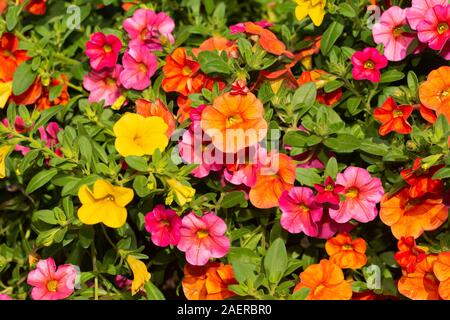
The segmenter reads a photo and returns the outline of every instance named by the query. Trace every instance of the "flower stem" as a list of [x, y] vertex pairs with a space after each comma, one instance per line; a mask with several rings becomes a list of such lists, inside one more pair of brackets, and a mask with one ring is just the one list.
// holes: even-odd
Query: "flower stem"
[[94, 284], [94, 299], [97, 300], [98, 300], [98, 277], [96, 263], [96, 255], [95, 242], [93, 241], [91, 245], [91, 251], [93, 270], [94, 275], [95, 273]]

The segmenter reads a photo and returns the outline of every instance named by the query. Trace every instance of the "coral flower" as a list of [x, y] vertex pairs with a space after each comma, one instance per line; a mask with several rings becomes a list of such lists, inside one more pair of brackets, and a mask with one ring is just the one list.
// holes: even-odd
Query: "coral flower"
[[428, 10], [432, 8], [437, 5], [441, 5], [443, 6], [448, 4], [448, 0], [412, 0], [411, 7], [407, 9], [407, 18], [411, 29], [416, 30], [419, 23], [423, 21]]
[[212, 138], [212, 143], [221, 151], [228, 153], [235, 153], [242, 149], [256, 145], [260, 141], [266, 136], [268, 124], [263, 118], [264, 112], [262, 103], [254, 94], [250, 93], [246, 95], [233, 95], [229, 93], [225, 93], [214, 100], [213, 105], [206, 107], [202, 114], [201, 126], [207, 135]]
[[157, 69], [157, 57], [152, 53], [148, 52], [145, 47], [136, 47], [138, 48], [133, 48], [126, 51], [122, 59], [122, 63], [124, 68], [120, 75], [120, 81], [123, 86], [128, 89], [143, 90], [149, 87], [151, 82], [151, 78], [155, 73]]
[[186, 259], [188, 263], [197, 266], [205, 265], [212, 258], [222, 258], [228, 253], [230, 246], [230, 241], [225, 235], [227, 227], [224, 221], [213, 213], [208, 213], [199, 218], [195, 213], [190, 213], [182, 218], [181, 238], [178, 244], [178, 249], [186, 253]]
[[105, 106], [112, 106], [121, 95], [121, 91], [119, 81], [119, 77], [124, 67], [116, 64], [115, 68], [109, 69], [105, 69], [99, 72], [97, 71], [92, 71], [85, 76], [83, 82], [84, 88], [90, 92], [89, 98], [89, 102], [94, 103], [104, 101]]
[[424, 43], [428, 43], [430, 48], [439, 51], [443, 49], [447, 42], [450, 38], [450, 7], [440, 5], [436, 5], [427, 11], [425, 15], [424, 20], [420, 22], [417, 26], [418, 36], [419, 40]]
[[317, 70], [306, 71], [302, 72], [301, 76], [297, 80], [297, 84], [300, 85], [311, 82], [315, 83], [317, 91], [317, 96], [316, 100], [320, 103], [329, 106], [331, 106], [338, 102], [342, 97], [343, 93], [341, 88], [328, 93], [324, 91], [324, 87], [326, 83], [326, 78], [328, 75], [328, 73], [322, 70], [316, 69]]
[[211, 262], [203, 266], [193, 266], [187, 263], [184, 268], [184, 276], [182, 282], [183, 291], [188, 300], [223, 300], [235, 296], [236, 294], [228, 289], [228, 285], [238, 284], [237, 280], [235, 279], [233, 269], [231, 265], [227, 265], [215, 262]]
[[165, 181], [169, 187], [170, 192], [171, 192], [180, 206], [183, 206], [193, 200], [196, 190], [192, 188], [192, 187], [172, 178], [167, 178]]
[[[47, 8], [46, 4], [47, 0], [30, 0], [25, 7], [25, 10], [30, 13], [34, 15], [45, 15]], [[19, 3], [22, 3], [26, 0], [20, 0]]]
[[316, 202], [321, 204], [328, 203], [332, 204], [337, 205], [339, 204], [340, 200], [339, 194], [345, 190], [345, 187], [341, 185], [335, 183], [332, 178], [328, 176], [325, 181], [324, 185], [315, 184], [314, 187], [318, 193], [315, 198]]
[[450, 251], [446, 251], [448, 252], [443, 252], [438, 255], [437, 259], [433, 265], [433, 270], [436, 277], [440, 282], [439, 289], [439, 294], [442, 299], [446, 300], [450, 300]]
[[295, 287], [294, 292], [304, 288], [308, 288], [311, 290], [305, 300], [350, 300], [352, 296], [352, 291], [351, 284], [344, 279], [344, 274], [341, 269], [335, 264], [326, 259], [322, 259], [319, 264], [314, 264], [307, 267], [300, 275], [301, 282]]
[[120, 228], [125, 224], [127, 217], [127, 211], [125, 207], [133, 200], [134, 194], [133, 190], [128, 188], [112, 186], [108, 181], [99, 179], [94, 184], [92, 192], [87, 185], [83, 185], [78, 192], [78, 196], [82, 205], [78, 211], [78, 216], [81, 222], [85, 224], [92, 225], [99, 223], [102, 223], [111, 228]]
[[384, 56], [391, 61], [401, 61], [407, 56], [408, 49], [416, 38], [414, 34], [405, 31], [407, 24], [406, 13], [407, 15], [407, 10], [396, 6], [394, 6], [384, 11], [380, 19], [380, 21], [373, 26], [372, 30], [375, 43], [384, 45]]
[[13, 34], [8, 32], [2, 34], [0, 41], [0, 81], [12, 81], [14, 73], [17, 67], [22, 63], [30, 59], [27, 55], [26, 51], [18, 49], [19, 45], [19, 41], [17, 37]]
[[418, 263], [415, 272], [411, 273], [404, 272], [403, 275], [398, 282], [398, 291], [403, 295], [413, 300], [439, 300], [439, 281], [433, 273], [433, 265], [437, 259], [437, 255], [428, 255], [425, 259]]
[[32, 105], [36, 103], [41, 96], [43, 91], [42, 83], [41, 82], [41, 78], [38, 76], [29, 88], [23, 93], [17, 96], [13, 95], [11, 97], [12, 101], [18, 105]]
[[330, 217], [339, 223], [345, 223], [353, 219], [362, 223], [366, 223], [375, 219], [378, 212], [376, 206], [380, 201], [384, 194], [384, 190], [380, 179], [372, 177], [368, 171], [364, 169], [355, 167], [349, 167], [342, 173], [338, 174], [336, 181], [336, 183], [345, 187], [343, 193], [345, 200], [341, 201], [339, 209], [330, 208]]
[[280, 222], [282, 227], [291, 233], [295, 234], [303, 232], [309, 236], [315, 237], [319, 233], [317, 222], [320, 221], [323, 213], [323, 208], [316, 203], [315, 204], [313, 191], [311, 189], [304, 187], [296, 187], [288, 191], [284, 191], [281, 196], [279, 202], [280, 208], [282, 212]]
[[327, 240], [325, 247], [327, 253], [330, 257], [330, 262], [334, 263], [341, 268], [344, 269], [348, 268], [353, 269], [358, 269], [364, 266], [367, 262], [367, 258], [365, 254], [366, 250], [366, 242], [363, 238], [358, 238], [353, 240], [350, 234], [346, 233], [340, 233], [335, 237]]
[[145, 228], [151, 235], [151, 239], [154, 244], [161, 247], [166, 247], [170, 245], [177, 245], [181, 236], [180, 233], [181, 219], [174, 210], [167, 209], [162, 205], [157, 205], [154, 209], [145, 216]]
[[152, 155], [158, 148], [162, 153], [168, 144], [169, 140], [166, 134], [168, 126], [162, 118], [153, 116], [146, 118], [138, 114], [126, 113], [116, 122], [113, 128], [116, 137], [115, 146], [118, 152], [124, 157], [131, 156], [135, 156]]
[[162, 50], [162, 45], [169, 43], [174, 44], [174, 39], [172, 32], [176, 26], [173, 19], [163, 12], [157, 13], [151, 10], [145, 9], [139, 9], [134, 12], [132, 17], [125, 20], [122, 27], [127, 31], [131, 39], [129, 47], [134, 49], [142, 47], [147, 50], [153, 51], [156, 50]]
[[[246, 22], [241, 22], [234, 25], [232, 25], [229, 27], [231, 35], [233, 35], [246, 32]], [[273, 25], [273, 24], [265, 20], [261, 20], [263, 21], [253, 22], [252, 23], [262, 28], [266, 28], [274, 26]]]
[[381, 107], [374, 109], [374, 118], [382, 123], [382, 125], [379, 130], [380, 135], [384, 136], [391, 132], [395, 132], [401, 134], [408, 134], [412, 132], [412, 128], [407, 119], [412, 115], [413, 107], [409, 105], [398, 106], [395, 101], [392, 97], [388, 97], [388, 98]]
[[245, 32], [249, 34], [258, 36], [258, 42], [262, 48], [266, 51], [270, 53], [278, 56], [284, 54], [288, 57], [292, 58], [295, 56], [290, 52], [286, 51], [286, 47], [284, 43], [277, 38], [275, 34], [261, 26], [252, 22], [245, 22], [244, 24]]
[[163, 68], [164, 78], [162, 82], [162, 88], [167, 92], [177, 92], [185, 96], [191, 93], [196, 92], [203, 86], [205, 76], [199, 73], [200, 68], [200, 64], [188, 57], [185, 48], [176, 48], [173, 53], [166, 58], [166, 63]]
[[8, 145], [3, 145], [5, 146], [0, 146], [0, 179], [2, 179], [6, 177], [6, 159], [9, 154], [12, 150], [12, 146]]
[[437, 120], [437, 116], [435, 111], [426, 107], [422, 104], [420, 104], [420, 108], [419, 111], [423, 119], [430, 123], [431, 124], [435, 124]]
[[70, 296], [74, 291], [75, 280], [77, 275], [77, 270], [73, 265], [69, 264], [61, 265], [57, 268], [53, 258], [49, 258], [45, 260], [40, 260], [37, 264], [36, 269], [29, 273], [27, 279], [27, 284], [33, 287], [31, 294], [32, 300], [61, 300]]
[[[40, 97], [36, 103], [36, 106], [39, 111], [42, 111], [50, 108], [54, 106], [65, 105], [69, 104], [70, 97], [68, 92], [67, 79], [66, 75], [60, 75], [60, 79], [54, 78], [51, 81], [49, 86], [44, 86]], [[58, 96], [52, 100], [50, 100], [50, 91], [57, 86], [61, 86], [61, 90]]]
[[173, 115], [164, 104], [160, 99], [157, 99], [153, 102], [143, 99], [139, 99], [135, 101], [136, 107], [136, 113], [141, 115], [145, 117], [149, 117], [154, 116], [162, 118], [168, 126], [166, 134], [169, 139], [176, 127], [175, 120]]
[[127, 256], [127, 262], [133, 274], [132, 287], [132, 295], [134, 295], [139, 292], [144, 285], [149, 281], [150, 281], [151, 275], [148, 271], [146, 265], [141, 261], [132, 256]]
[[415, 237], [408, 237], [402, 237], [398, 242], [398, 249], [399, 251], [395, 253], [394, 257], [397, 262], [399, 266], [406, 270], [407, 273], [411, 273], [415, 272], [418, 263], [424, 260], [427, 256], [425, 250], [420, 247], [416, 245]]
[[448, 210], [444, 204], [442, 197], [434, 196], [430, 196], [423, 198], [415, 199], [411, 199], [407, 188], [405, 188], [390, 199], [384, 197], [381, 203], [380, 216], [381, 220], [387, 225], [391, 227], [392, 234], [398, 239], [402, 237], [412, 236], [416, 239], [422, 235], [424, 231], [431, 231], [435, 230], [443, 224], [448, 219]]
[[428, 76], [427, 80], [420, 86], [419, 91], [420, 100], [424, 106], [437, 112], [438, 115], [442, 114], [450, 121], [450, 66], [444, 66], [432, 71]]
[[358, 51], [354, 53], [351, 60], [353, 64], [352, 75], [355, 80], [368, 80], [376, 83], [380, 82], [381, 76], [380, 69], [387, 67], [388, 61], [385, 56], [380, 54], [376, 48], [366, 48], [362, 51]]
[[295, 10], [295, 15], [298, 20], [303, 20], [306, 16], [310, 17], [315, 26], [319, 26], [322, 24], [326, 11], [325, 13], [326, 0], [296, 0], [297, 6]]
[[200, 52], [205, 51], [212, 51], [217, 50], [219, 53], [226, 52], [229, 58], [236, 58], [238, 55], [238, 48], [235, 42], [229, 40], [224, 37], [219, 36], [215, 36], [206, 40], [197, 48], [192, 48], [192, 53], [196, 56], [198, 56]]
[[89, 58], [91, 67], [95, 70], [98, 71], [104, 68], [112, 68], [116, 65], [120, 51], [122, 47], [122, 43], [119, 38], [114, 35], [106, 35], [100, 32], [95, 32], [97, 33], [92, 34], [89, 40], [86, 45], [86, 54]]
[[251, 189], [249, 193], [249, 198], [251, 202], [256, 208], [265, 209], [276, 207], [279, 205], [279, 200], [283, 192], [291, 190], [293, 188], [296, 177], [296, 167], [294, 161], [287, 155], [278, 153], [273, 150], [268, 156], [267, 161], [262, 162], [260, 170], [258, 171], [256, 183]]
[[444, 184], [441, 180], [432, 178], [436, 172], [440, 170], [443, 166], [442, 165], [436, 166], [426, 169], [422, 168], [422, 160], [419, 158], [414, 161], [414, 164], [412, 168], [401, 171], [401, 175], [403, 179], [407, 182], [410, 187], [409, 190], [409, 196], [412, 198], [418, 198], [423, 196], [428, 193], [437, 194], [441, 194], [444, 188]]

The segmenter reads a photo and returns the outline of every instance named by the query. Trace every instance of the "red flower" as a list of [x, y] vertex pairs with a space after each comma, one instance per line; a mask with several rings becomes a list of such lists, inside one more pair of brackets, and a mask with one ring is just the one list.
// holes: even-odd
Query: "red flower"
[[18, 38], [14, 34], [10, 33], [4, 33], [0, 39], [0, 81], [12, 81], [14, 73], [17, 67], [22, 63], [30, 59], [27, 55], [25, 50], [18, 50], [19, 43]]
[[318, 192], [315, 201], [322, 204], [324, 203], [328, 203], [332, 204], [337, 205], [340, 203], [340, 199], [339, 194], [343, 192], [345, 189], [345, 187], [341, 185], [337, 184], [335, 184], [334, 180], [330, 177], [328, 176], [325, 181], [324, 185], [315, 184], [314, 187]]
[[380, 135], [384, 136], [393, 131], [402, 134], [407, 134], [411, 133], [412, 129], [411, 125], [407, 121], [413, 111], [413, 107], [409, 105], [398, 106], [392, 97], [389, 97], [381, 107], [375, 109], [374, 114], [375, 119], [376, 119], [382, 123], [382, 125], [379, 130]]
[[416, 159], [412, 168], [404, 170], [401, 173], [402, 178], [410, 185], [409, 192], [409, 196], [412, 198], [418, 198], [423, 196], [427, 193], [431, 193], [436, 194], [442, 193], [444, 186], [441, 180], [433, 180], [432, 178], [435, 173], [443, 167], [442, 165], [438, 166], [434, 166], [427, 170], [422, 167], [421, 158]]
[[245, 82], [246, 81], [240, 80], [238, 80], [231, 85], [231, 89], [230, 94], [233, 95], [247, 95], [250, 91]]
[[395, 253], [394, 257], [398, 264], [403, 268], [409, 273], [415, 272], [417, 263], [419, 263], [426, 258], [426, 253], [424, 250], [417, 246], [414, 237], [402, 237], [398, 242], [398, 247], [399, 251]]

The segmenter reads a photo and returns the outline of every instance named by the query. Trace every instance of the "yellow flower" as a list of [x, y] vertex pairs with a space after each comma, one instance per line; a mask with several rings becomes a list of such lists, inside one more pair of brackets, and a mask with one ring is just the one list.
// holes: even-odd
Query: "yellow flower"
[[137, 259], [132, 256], [128, 256], [127, 258], [127, 262], [133, 273], [132, 290], [132, 295], [135, 295], [145, 284], [145, 283], [149, 281], [151, 277], [151, 275], [147, 270], [146, 265], [141, 261]]
[[89, 189], [87, 185], [83, 185], [78, 192], [78, 196], [82, 204], [78, 211], [78, 216], [81, 222], [85, 224], [91, 225], [99, 223], [103, 223], [107, 226], [113, 228], [120, 228], [125, 224], [127, 217], [126, 205], [131, 202], [134, 196], [133, 190], [128, 188], [112, 186], [107, 180], [97, 180], [94, 185], [93, 192]]
[[188, 185], [186, 185], [175, 179], [171, 178], [172, 179], [166, 179], [166, 181], [169, 186], [171, 191], [176, 198], [177, 202], [181, 207], [192, 200], [196, 192], [197, 191]]
[[152, 155], [158, 148], [162, 153], [168, 144], [168, 139], [166, 133], [168, 126], [161, 117], [150, 117], [146, 118], [138, 114], [131, 113], [127, 113], [114, 125], [113, 129], [116, 136], [115, 146], [118, 152], [124, 157], [131, 156], [137, 156]]
[[2, 179], [6, 177], [6, 164], [5, 162], [8, 155], [12, 148], [10, 145], [0, 146], [0, 179]]
[[13, 82], [11, 81], [9, 82], [0, 82], [0, 109], [3, 109], [12, 93], [12, 86]]
[[325, 14], [326, 0], [296, 0], [298, 6], [296, 7], [295, 14], [297, 19], [300, 20], [304, 19], [308, 14], [315, 26], [319, 26], [322, 24]]

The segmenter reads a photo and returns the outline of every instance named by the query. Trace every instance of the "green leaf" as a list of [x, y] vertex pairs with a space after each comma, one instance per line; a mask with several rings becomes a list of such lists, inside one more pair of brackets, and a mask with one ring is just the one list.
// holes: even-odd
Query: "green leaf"
[[278, 238], [272, 243], [267, 252], [267, 254], [264, 260], [264, 267], [270, 283], [277, 284], [279, 283], [283, 276], [288, 264], [288, 260], [286, 248], [284, 243], [282, 239]]
[[377, 144], [373, 142], [367, 141], [361, 143], [360, 149], [363, 151], [373, 155], [384, 156], [388, 154], [389, 150], [389, 146], [388, 146], [384, 144]]
[[304, 287], [297, 291], [292, 294], [289, 298], [289, 300], [305, 300], [308, 296], [309, 294], [311, 289], [309, 288]]
[[56, 106], [45, 110], [40, 113], [40, 117], [39, 118], [36, 122], [32, 130], [32, 133], [36, 132], [39, 128], [46, 125], [51, 118], [52, 118], [61, 111], [64, 107], [65, 106]]
[[312, 187], [315, 185], [313, 184], [318, 184], [322, 182], [322, 177], [318, 174], [318, 170], [314, 168], [297, 168], [296, 171], [296, 178], [301, 184], [307, 186]]
[[8, 31], [12, 31], [14, 29], [18, 22], [18, 15], [20, 8], [20, 7], [13, 5], [12, 5], [8, 7], [8, 10], [6, 14], [6, 24]]
[[316, 86], [313, 82], [309, 82], [299, 87], [295, 92], [292, 98], [291, 102], [293, 106], [296, 106], [302, 104], [309, 106], [313, 105], [315, 103], [317, 95], [317, 91]]
[[58, 171], [55, 167], [51, 169], [42, 171], [35, 175], [30, 181], [26, 189], [26, 193], [29, 194], [37, 190], [49, 182], [53, 177], [57, 175]]
[[314, 146], [322, 142], [322, 138], [315, 135], [308, 135], [307, 133], [300, 131], [290, 131], [284, 136], [283, 140], [285, 144], [294, 147], [301, 148], [305, 148], [309, 147]]
[[54, 241], [55, 236], [60, 230], [60, 228], [54, 228], [52, 229], [40, 232], [36, 240], [36, 244], [38, 247], [43, 246], [47, 247], [51, 245]]
[[247, 201], [245, 198], [245, 193], [241, 191], [232, 191], [234, 192], [227, 193], [224, 197], [221, 203], [221, 207], [224, 208], [231, 208], [239, 205], [242, 209], [243, 208], [247, 207]]
[[324, 176], [325, 178], [329, 176], [335, 180], [338, 173], [338, 165], [337, 161], [335, 157], [331, 157], [333, 158], [330, 158], [326, 166]]
[[390, 70], [382, 74], [381, 77], [380, 83], [388, 83], [397, 81], [402, 80], [405, 76], [406, 75], [402, 72], [394, 69], [395, 70]]
[[232, 71], [231, 67], [228, 64], [218, 53], [217, 51], [202, 51], [198, 56], [198, 60], [201, 66], [202, 71], [208, 74], [214, 73], [225, 74], [230, 74]]
[[79, 137], [79, 142], [78, 140], [81, 155], [85, 160], [89, 165], [91, 163], [92, 159], [93, 150], [92, 145], [89, 138], [83, 135]]
[[32, 71], [31, 65], [27, 63], [22, 63], [16, 70], [13, 77], [13, 94], [17, 96], [18, 95], [20, 95], [26, 91], [32, 84], [35, 80], [37, 75], [36, 73]]
[[345, 83], [339, 80], [332, 80], [334, 81], [327, 82], [324, 87], [324, 91], [327, 93], [330, 93], [335, 91], [340, 88], [344, 85], [344, 84]]
[[337, 21], [334, 21], [323, 34], [321, 42], [321, 51], [324, 56], [328, 56], [329, 53], [338, 39], [342, 34], [344, 30], [344, 25]]
[[58, 220], [56, 219], [54, 211], [50, 210], [41, 210], [33, 213], [32, 220], [40, 220], [44, 222], [52, 225], [56, 225], [58, 224]]
[[163, 294], [152, 282], [149, 281], [145, 283], [144, 287], [147, 294], [147, 300], [166, 300]]
[[357, 16], [357, 13], [353, 6], [347, 3], [341, 3], [339, 6], [338, 12], [342, 15], [346, 17], [353, 18]]
[[136, 156], [129, 156], [125, 158], [126, 163], [132, 168], [138, 171], [143, 172], [147, 172], [148, 170], [148, 165], [146, 159]]
[[434, 174], [433, 178], [434, 180], [445, 179], [450, 178], [450, 168], [442, 168]]
[[52, 87], [49, 93], [49, 97], [50, 101], [53, 101], [60, 96], [61, 93], [63, 88], [63, 85], [59, 85]]
[[338, 153], [350, 153], [358, 149], [361, 145], [361, 141], [353, 136], [349, 134], [341, 134], [334, 138], [327, 138], [324, 142], [325, 146], [337, 152]]

